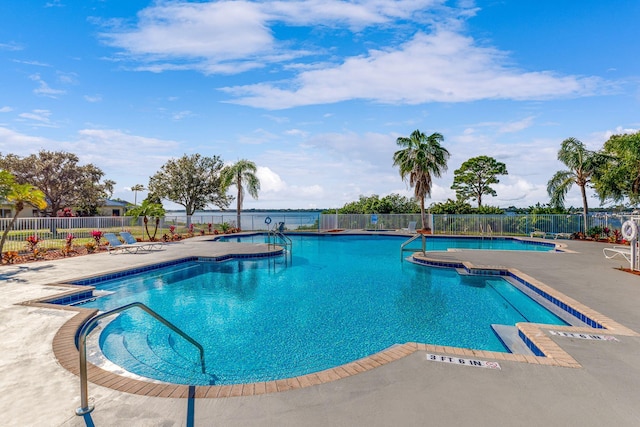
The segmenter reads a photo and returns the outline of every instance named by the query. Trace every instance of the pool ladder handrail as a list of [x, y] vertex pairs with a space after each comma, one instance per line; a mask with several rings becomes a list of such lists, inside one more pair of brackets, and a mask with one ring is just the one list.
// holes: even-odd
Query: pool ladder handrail
[[424, 255], [426, 251], [426, 235], [419, 233], [414, 236], [402, 244], [400, 250], [400, 259], [402, 262], [404, 258], [402, 254], [406, 251], [411, 251], [416, 252], [415, 249], [411, 248], [407, 249], [406, 246], [415, 240], [419, 238], [422, 238], [422, 245], [421, 250], [423, 254]]
[[86, 321], [80, 330], [77, 340], [78, 342], [80, 373], [81, 406], [75, 410], [76, 415], [81, 416], [89, 413], [94, 410], [94, 406], [88, 404], [88, 381], [86, 351], [86, 339], [88, 335], [93, 329], [99, 320], [117, 313], [136, 307], [140, 308], [147, 313], [192, 344], [199, 350], [202, 373], [206, 372], [204, 356], [204, 348], [198, 342], [165, 318], [144, 304], [139, 302], [134, 302], [99, 314]]
[[292, 240], [282, 232], [284, 227], [284, 223], [282, 222], [275, 226], [270, 230], [269, 229], [268, 242], [269, 248], [277, 245], [276, 242], [277, 239], [281, 239], [280, 240], [284, 246], [285, 251], [289, 254], [291, 254], [292, 248]]
[[[487, 224], [487, 228], [486, 235], [490, 238], [488, 239], [493, 239], [493, 232], [491, 227], [490, 224]], [[480, 224], [480, 228], [482, 240], [483, 238], [484, 240], [485, 234], [482, 224]]]

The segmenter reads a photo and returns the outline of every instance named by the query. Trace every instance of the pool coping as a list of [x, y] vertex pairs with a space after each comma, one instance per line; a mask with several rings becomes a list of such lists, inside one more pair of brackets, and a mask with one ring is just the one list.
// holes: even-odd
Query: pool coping
[[[296, 389], [331, 382], [371, 370], [419, 351], [457, 357], [469, 357], [570, 368], [581, 368], [580, 364], [551, 338], [549, 330], [589, 334], [595, 331], [605, 331], [610, 335], [639, 336], [639, 334], [518, 270], [499, 266], [474, 265], [469, 262], [462, 262], [463, 266], [471, 271], [507, 272], [534, 285], [560, 301], [584, 313], [600, 324], [601, 328], [549, 325], [529, 323], [516, 323], [519, 334], [529, 346], [533, 345], [547, 356], [538, 356], [495, 352], [412, 342], [396, 345], [369, 356], [340, 366], [309, 374], [273, 381], [228, 385], [194, 386], [165, 383], [154, 380], [147, 381], [122, 376], [88, 363], [88, 379], [94, 384], [128, 393], [152, 397], [207, 398], [250, 396]], [[49, 303], [55, 300], [91, 290], [92, 286], [62, 283], [55, 286], [69, 287], [69, 291], [21, 303], [28, 306], [52, 308], [78, 312], [57, 331], [53, 340], [53, 352], [60, 365], [75, 375], [79, 375], [79, 353], [75, 343], [80, 328], [88, 319], [94, 316], [97, 310]], [[427, 261], [427, 265], [452, 268], [450, 261], [417, 255]], [[185, 258], [176, 256], [176, 260]]]

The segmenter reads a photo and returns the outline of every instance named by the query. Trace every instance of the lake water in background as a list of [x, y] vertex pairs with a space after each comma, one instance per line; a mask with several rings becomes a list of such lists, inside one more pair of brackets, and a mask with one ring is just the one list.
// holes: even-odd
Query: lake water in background
[[[271, 228], [280, 222], [284, 222], [287, 229], [294, 230], [301, 228], [306, 229], [315, 225], [319, 222], [321, 211], [242, 211], [240, 228], [244, 230], [263, 230]], [[196, 211], [192, 217], [191, 221], [195, 224], [219, 224], [226, 223], [237, 226], [237, 215], [235, 211], [216, 212]], [[186, 223], [186, 215], [185, 211], [169, 211], [165, 217], [165, 223]], [[266, 223], [270, 220], [270, 224]]]

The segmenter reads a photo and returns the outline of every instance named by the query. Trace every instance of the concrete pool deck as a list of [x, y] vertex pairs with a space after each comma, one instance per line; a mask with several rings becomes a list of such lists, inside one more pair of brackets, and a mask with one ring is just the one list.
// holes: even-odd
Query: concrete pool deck
[[[566, 425], [597, 426], [605, 424], [624, 426], [640, 425], [640, 406], [636, 403], [640, 388], [640, 336], [616, 335], [617, 341], [601, 341], [555, 336], [549, 338], [575, 359], [581, 367], [572, 368], [499, 360], [501, 370], [479, 368], [427, 361], [425, 350], [417, 350], [406, 356], [359, 374], [318, 385], [281, 392], [250, 396], [209, 399], [162, 398], [136, 395], [89, 383], [89, 395], [96, 409], [84, 418], [73, 414], [79, 404], [79, 379], [60, 365], [53, 352], [53, 341], [58, 329], [76, 314], [69, 311], [17, 304], [66, 291], [65, 287], [50, 284], [192, 255], [214, 256], [237, 251], [244, 245], [229, 243], [203, 243], [208, 238], [193, 238], [156, 252], [110, 255], [105, 253], [56, 261], [0, 267], [0, 325], [2, 345], [0, 355], [0, 425], [95, 426], [218, 425], [249, 426], [292, 425], [342, 426], [431, 425]], [[634, 331], [640, 331], [640, 277], [617, 270], [625, 262], [605, 259], [601, 250], [608, 245], [593, 242], [561, 241], [574, 253], [549, 253], [466, 251], [443, 253], [440, 257], [482, 265], [515, 268]], [[610, 335], [608, 330], [594, 329], [592, 333]]]

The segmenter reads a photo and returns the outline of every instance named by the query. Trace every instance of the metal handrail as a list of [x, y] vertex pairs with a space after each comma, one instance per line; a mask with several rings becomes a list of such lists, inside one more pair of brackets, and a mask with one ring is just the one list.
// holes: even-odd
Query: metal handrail
[[87, 321], [80, 330], [78, 338], [78, 343], [80, 370], [80, 374], [81, 406], [76, 409], [76, 415], [81, 416], [91, 412], [95, 407], [88, 404], [88, 384], [86, 352], [86, 338], [98, 321], [109, 316], [132, 308], [137, 307], [146, 312], [192, 344], [200, 351], [200, 361], [203, 375], [205, 372], [204, 349], [200, 344], [172, 323], [144, 304], [139, 302], [134, 302], [100, 314], [99, 314]]
[[400, 251], [400, 259], [402, 262], [403, 258], [403, 253], [406, 251], [413, 251], [413, 249], [406, 249], [405, 247], [409, 244], [415, 240], [419, 238], [422, 238], [422, 253], [424, 254], [426, 250], [426, 238], [424, 234], [417, 234], [411, 238], [403, 243], [401, 246]]
[[[269, 230], [268, 239], [268, 246], [276, 245], [276, 237], [281, 239], [286, 249], [288, 248], [287, 252], [291, 253], [292, 247], [292, 240], [287, 236], [280, 231], [280, 227], [276, 225], [273, 229]], [[272, 235], [273, 237], [273, 244], [272, 241]]]

